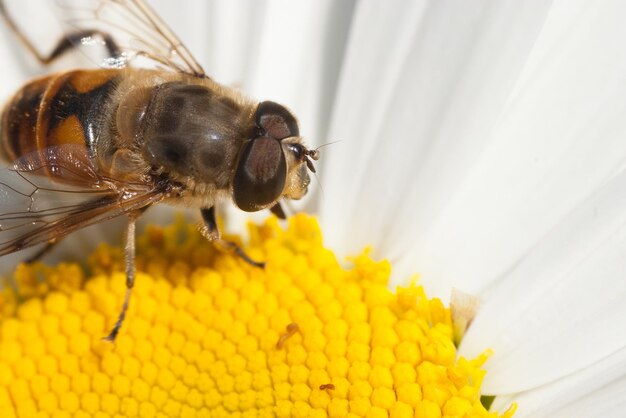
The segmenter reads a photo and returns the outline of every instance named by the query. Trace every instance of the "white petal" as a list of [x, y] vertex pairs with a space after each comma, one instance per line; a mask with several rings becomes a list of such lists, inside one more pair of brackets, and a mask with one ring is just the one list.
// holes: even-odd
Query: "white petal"
[[4, 36], [3, 32], [0, 41], [0, 62], [2, 62], [2, 81], [0, 84], [0, 104], [2, 104], [18, 89], [23, 78], [21, 75], [21, 70], [14, 57], [14, 52], [9, 43]]
[[[392, 8], [378, 2], [359, 3], [351, 34], [331, 131], [332, 138], [344, 140], [324, 155], [324, 165], [321, 170], [325, 192], [321, 212], [330, 245], [351, 252], [357, 251], [366, 243], [374, 244], [381, 255], [397, 260], [412, 245], [425, 246], [428, 229], [450, 202], [489, 141], [493, 125], [506, 102], [545, 18], [549, 4], [537, 2], [520, 7], [518, 2], [483, 2], [459, 3], [409, 1]], [[413, 263], [406, 271], [424, 268], [421, 263]], [[454, 264], [454, 257], [445, 261]]]
[[626, 348], [577, 373], [536, 389], [516, 395], [497, 397], [491, 409], [503, 411], [513, 402], [517, 402], [519, 407], [515, 417], [519, 418], [528, 417], [538, 418], [545, 417], [616, 417], [623, 417], [626, 403]]
[[503, 280], [486, 294], [486, 300], [461, 345], [460, 354], [471, 358], [489, 346], [495, 353], [487, 365], [488, 372], [483, 387], [486, 393], [500, 394], [515, 393], [541, 386], [589, 366], [626, 347], [626, 328], [623, 321], [626, 316], [626, 263], [626, 171], [623, 171], [566, 218]]
[[[626, 157], [626, 120], [623, 116], [626, 111], [626, 91], [623, 87], [626, 64], [626, 49], [616, 40], [626, 38], [626, 5], [622, 2], [603, 2], [592, 7], [586, 2], [578, 3], [568, 2], [555, 3], [515, 89], [490, 135], [491, 141], [446, 206], [419, 229], [409, 229], [417, 234], [414, 246], [403, 261], [404, 266], [412, 265], [423, 273], [424, 280], [445, 290], [452, 283], [469, 293], [479, 293], [491, 282], [499, 279], [528, 253], [554, 225], [620, 168]], [[412, 221], [406, 228], [416, 224]]]

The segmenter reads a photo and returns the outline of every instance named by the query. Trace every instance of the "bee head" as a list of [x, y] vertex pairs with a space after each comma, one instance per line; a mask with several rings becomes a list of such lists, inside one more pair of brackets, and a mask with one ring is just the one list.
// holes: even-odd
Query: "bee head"
[[310, 181], [307, 169], [315, 172], [311, 159], [318, 160], [318, 154], [317, 150], [308, 150], [302, 143], [296, 118], [284, 107], [274, 102], [266, 101], [259, 104], [255, 116], [255, 136], [245, 144], [241, 152], [233, 181], [233, 195], [235, 202], [240, 209], [251, 212], [272, 206], [279, 198], [284, 197], [292, 199], [298, 199], [305, 195]]

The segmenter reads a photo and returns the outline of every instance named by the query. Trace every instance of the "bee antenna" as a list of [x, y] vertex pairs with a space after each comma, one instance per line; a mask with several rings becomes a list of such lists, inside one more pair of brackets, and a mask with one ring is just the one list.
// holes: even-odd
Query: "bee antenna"
[[335, 140], [337, 141], [333, 141], [325, 143], [321, 145], [314, 149], [314, 151], [317, 151], [322, 148], [331, 145], [336, 144], [343, 141], [344, 140]]
[[306, 157], [310, 157], [312, 159], [316, 161], [318, 160], [320, 155], [317, 149], [308, 150], [307, 148], [304, 153]]

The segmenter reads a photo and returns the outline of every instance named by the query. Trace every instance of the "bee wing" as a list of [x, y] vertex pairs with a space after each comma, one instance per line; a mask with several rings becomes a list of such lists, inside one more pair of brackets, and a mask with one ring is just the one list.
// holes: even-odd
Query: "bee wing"
[[125, 181], [101, 175], [94, 168], [87, 155], [84, 147], [68, 145], [47, 149], [29, 154], [17, 160], [10, 166], [0, 171], [0, 255], [4, 255], [61, 237], [83, 227], [110, 219], [148, 206], [162, 200], [165, 195], [165, 190], [147, 183]]
[[162, 67], [175, 71], [201, 77], [206, 74], [201, 66], [177, 36], [144, 0], [57, 0], [61, 20], [67, 24], [68, 33], [87, 33], [94, 30], [111, 37], [98, 37], [86, 36], [79, 39], [67, 38], [72, 42], [77, 42], [83, 45], [105, 46], [113, 56], [106, 57], [100, 65], [106, 67], [121, 68], [138, 59], [146, 59]]

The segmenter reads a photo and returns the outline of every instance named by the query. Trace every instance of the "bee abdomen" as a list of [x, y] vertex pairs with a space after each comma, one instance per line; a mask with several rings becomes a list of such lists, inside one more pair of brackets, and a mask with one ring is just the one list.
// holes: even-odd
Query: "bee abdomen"
[[89, 154], [93, 154], [94, 146], [102, 128], [102, 122], [109, 106], [107, 98], [111, 95], [115, 87], [119, 72], [115, 70], [94, 70], [92, 71], [73, 71], [38, 79], [31, 82], [15, 95], [3, 112], [0, 130], [0, 139], [5, 160], [12, 161], [31, 152], [65, 144], [78, 144], [86, 146]]
[[23, 87], [11, 100], [3, 110], [0, 126], [0, 158], [6, 162], [10, 162], [37, 149], [35, 137], [38, 117], [42, 98], [50, 82], [50, 77], [35, 80]]

